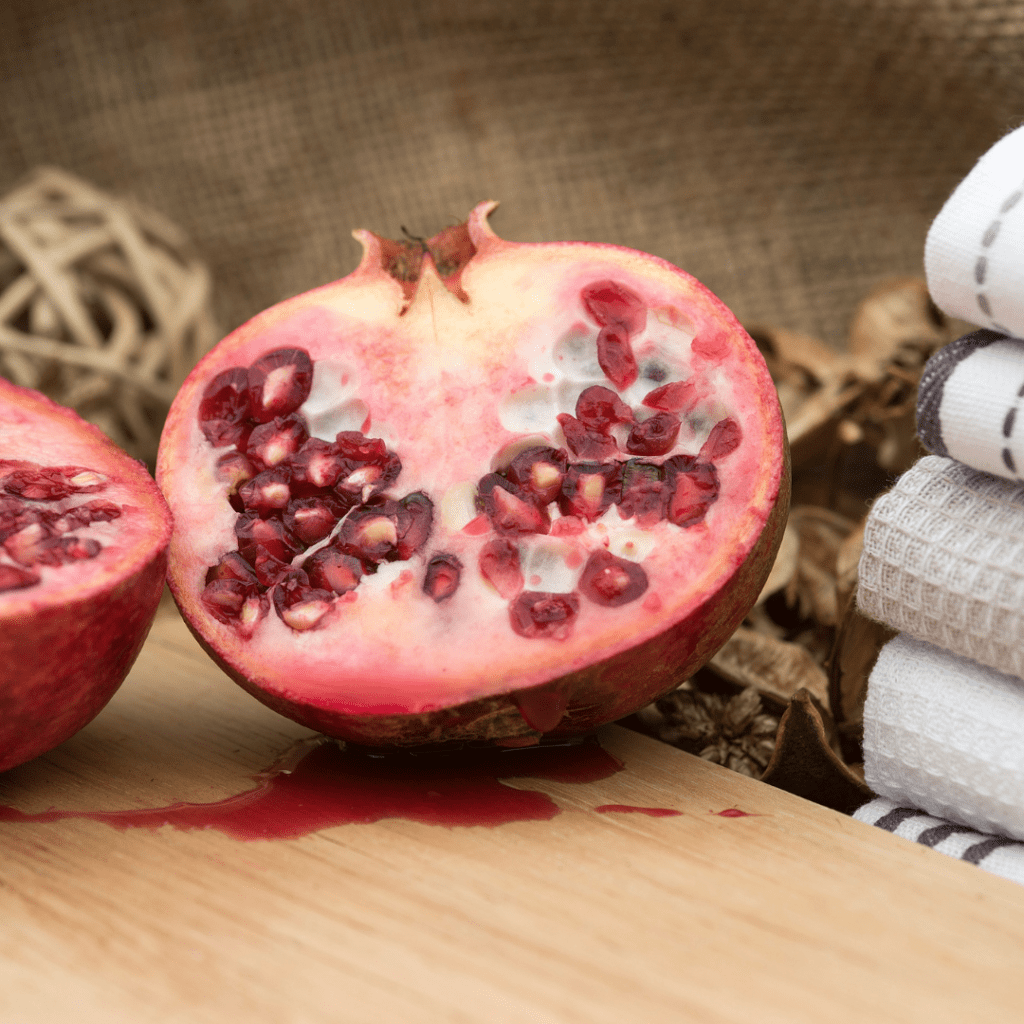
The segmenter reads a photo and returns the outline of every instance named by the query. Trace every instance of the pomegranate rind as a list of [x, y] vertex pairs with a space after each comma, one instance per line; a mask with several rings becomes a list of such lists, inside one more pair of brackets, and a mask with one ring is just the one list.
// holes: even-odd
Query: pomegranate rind
[[123, 511], [97, 557], [52, 569], [42, 568], [43, 584], [0, 594], [0, 772], [21, 764], [59, 745], [93, 719], [123, 682], [145, 641], [162, 594], [171, 532], [171, 516], [161, 493], [143, 465], [130, 458], [94, 426], [39, 393], [0, 379], [0, 458], [22, 459], [44, 465], [89, 467], [108, 478], [100, 497], [117, 503]]
[[[582, 732], [627, 714], [683, 680], [721, 646], [752, 606], [773, 562], [789, 505], [788, 451], [777, 395], [757, 347], [724, 304], [687, 273], [653, 256], [618, 247], [583, 243], [510, 243], [497, 238], [485, 220], [495, 204], [480, 204], [466, 223], [475, 252], [461, 268], [458, 295], [438, 276], [426, 254], [414, 289], [384, 272], [381, 239], [360, 231], [364, 259], [350, 276], [272, 307], [226, 337], [193, 371], [172, 407], [161, 443], [156, 474], [179, 525], [172, 540], [169, 583], [186, 623], [227, 673], [265, 704], [320, 731], [364, 743], [405, 744], [473, 739], [522, 743], [545, 731], [560, 735]], [[635, 603], [611, 610], [583, 600], [576, 630], [564, 639], [517, 638], [508, 627], [508, 599], [467, 571], [459, 590], [440, 604], [413, 601], [432, 550], [451, 552], [465, 566], [477, 566], [479, 549], [497, 534], [480, 521], [443, 526], [405, 572], [372, 591], [361, 587], [338, 603], [321, 627], [296, 635], [272, 615], [250, 636], [208, 615], [200, 598], [208, 568], [234, 546], [233, 513], [213, 469], [218, 456], [200, 430], [197, 412], [207, 382], [234, 366], [247, 366], [271, 349], [301, 345], [315, 362], [335, 363], [358, 380], [358, 398], [373, 418], [368, 431], [401, 457], [403, 469], [393, 494], [424, 490], [442, 508], [440, 488], [485, 477], [497, 453], [523, 441], [528, 431], [511, 428], [500, 419], [500, 395], [537, 385], [529, 355], [587, 321], [579, 292], [594, 280], [616, 280], [642, 296], [648, 307], [647, 328], [658, 336], [685, 336], [689, 358], [730, 395], [722, 415], [736, 418], [744, 442], [723, 458], [719, 499], [702, 522], [644, 558], [650, 589]], [[562, 715], [539, 730], [531, 702], [549, 703], [554, 692]], [[556, 432], [529, 443], [565, 447]], [[573, 537], [543, 538], [572, 549]], [[641, 363], [647, 358], [642, 338], [635, 346]], [[601, 531], [600, 521], [579, 529]]]

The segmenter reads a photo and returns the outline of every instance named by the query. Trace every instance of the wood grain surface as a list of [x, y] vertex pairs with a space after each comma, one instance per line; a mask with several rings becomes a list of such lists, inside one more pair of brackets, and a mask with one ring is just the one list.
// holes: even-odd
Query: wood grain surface
[[[528, 1022], [532, 1024], [666, 1022], [1020, 1021], [1024, 1015], [1019, 979], [1024, 943], [1024, 888], [618, 727], [608, 727], [599, 740], [626, 768], [603, 781], [584, 784], [513, 779], [507, 785], [546, 791], [562, 810], [552, 820], [451, 828], [395, 819], [335, 827], [299, 839], [242, 842], [215, 831], [117, 830], [95, 820], [0, 824], [0, 1021], [4, 1024], [239, 1021], [247, 1024], [341, 1022]], [[0, 803], [23, 811], [125, 809], [217, 800], [253, 787], [252, 777], [309, 732], [262, 707], [227, 680], [196, 646], [172, 606], [164, 605], [134, 672], [105, 711], [85, 730], [51, 754], [0, 776]], [[678, 817], [596, 813], [604, 803], [674, 808]], [[742, 808], [747, 817], [721, 817], [726, 808]]]

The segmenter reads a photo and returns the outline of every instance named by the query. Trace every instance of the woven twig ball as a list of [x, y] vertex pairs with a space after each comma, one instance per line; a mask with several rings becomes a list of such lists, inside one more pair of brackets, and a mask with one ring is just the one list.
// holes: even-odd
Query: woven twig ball
[[210, 275], [179, 228], [154, 211], [107, 194], [61, 169], [41, 168], [0, 201], [0, 374], [17, 384], [38, 389], [95, 424], [131, 454], [152, 464], [167, 408], [187, 373], [219, 337], [210, 308]]

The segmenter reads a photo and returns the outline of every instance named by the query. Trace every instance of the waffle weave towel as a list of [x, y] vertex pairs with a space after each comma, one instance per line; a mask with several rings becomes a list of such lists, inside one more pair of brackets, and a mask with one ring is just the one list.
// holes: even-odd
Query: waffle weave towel
[[930, 227], [925, 244], [925, 269], [929, 291], [936, 304], [949, 315], [1008, 334], [1024, 336], [1024, 145], [1024, 128], [1019, 128], [999, 140], [981, 158], [954, 191]]
[[864, 766], [867, 785], [878, 795], [971, 828], [1024, 840], [1024, 681], [987, 668], [902, 633], [883, 647], [870, 677], [864, 713]]
[[866, 615], [899, 630], [1006, 673], [1024, 677], [1024, 486], [971, 469], [949, 458], [927, 455], [902, 475], [893, 488], [875, 501], [866, 523], [857, 594], [858, 608]]
[[925, 365], [919, 385], [917, 403], [917, 432], [922, 443], [931, 453], [950, 457], [979, 470], [1016, 480], [1024, 474], [1024, 340], [1007, 336], [987, 329], [980, 329], [945, 346], [933, 354]]
[[1024, 844], [1008, 838], [977, 832], [967, 827], [928, 815], [914, 808], [900, 805], [884, 798], [877, 798], [862, 806], [852, 814], [854, 818], [968, 863], [976, 865], [987, 871], [1024, 886]]

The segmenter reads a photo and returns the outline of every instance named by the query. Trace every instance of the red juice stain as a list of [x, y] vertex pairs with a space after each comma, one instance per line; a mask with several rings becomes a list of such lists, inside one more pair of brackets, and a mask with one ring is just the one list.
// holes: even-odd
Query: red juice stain
[[728, 808], [718, 812], [709, 811], [709, 813], [728, 818], [737, 818], [749, 816], [761, 816], [743, 811], [737, 808]]
[[616, 804], [607, 804], [596, 807], [595, 811], [599, 813], [639, 813], [654, 817], [680, 816], [683, 812], [674, 809]]
[[102, 822], [117, 829], [142, 828], [154, 830], [166, 825], [182, 831], [213, 829], [240, 840], [291, 839], [338, 825], [375, 822], [390, 817], [449, 827], [477, 825], [492, 827], [516, 821], [549, 820], [561, 812], [549, 795], [505, 786], [500, 780], [526, 777], [560, 782], [585, 783], [601, 780], [623, 769], [622, 762], [605, 751], [593, 737], [578, 743], [503, 749], [466, 749], [449, 753], [368, 752], [322, 741], [289, 767], [281, 763], [255, 777], [256, 788], [211, 804], [177, 803], [161, 808], [124, 811], [46, 811], [32, 815], [0, 805], [0, 822], [45, 823], [77, 818]]

